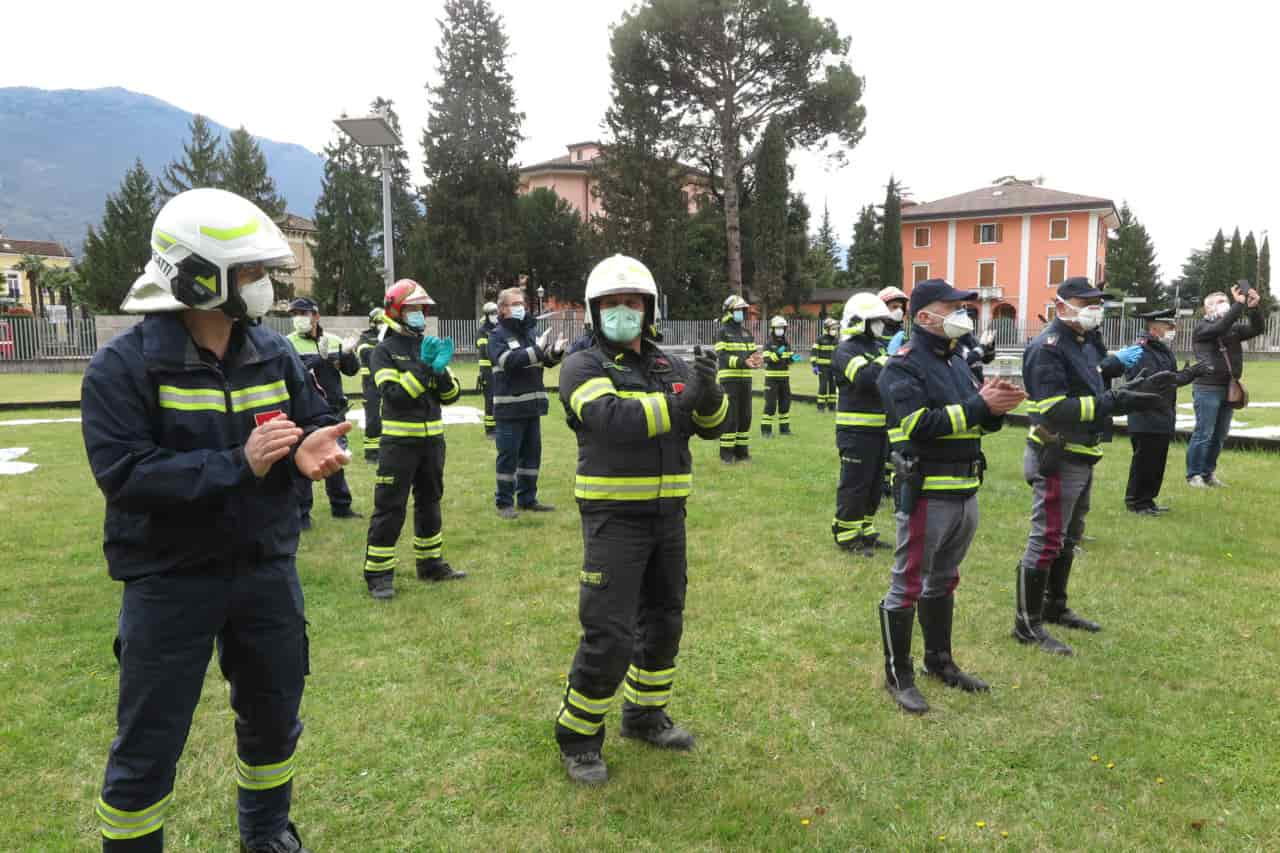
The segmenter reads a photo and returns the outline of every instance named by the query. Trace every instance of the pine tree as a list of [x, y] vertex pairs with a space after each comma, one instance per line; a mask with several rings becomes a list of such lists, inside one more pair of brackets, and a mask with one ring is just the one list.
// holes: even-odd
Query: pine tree
[[221, 188], [237, 194], [257, 205], [273, 220], [279, 220], [286, 213], [286, 201], [277, 191], [275, 182], [269, 175], [267, 161], [256, 139], [242, 126], [229, 134], [222, 157], [223, 169]]
[[316, 206], [316, 244], [313, 254], [315, 269], [313, 295], [320, 304], [324, 314], [363, 313], [382, 303], [383, 280], [374, 257], [372, 236], [380, 226], [381, 218], [376, 202], [375, 181], [358, 147], [350, 137], [343, 133], [324, 150], [325, 161], [322, 190]]
[[578, 302], [582, 300], [582, 286], [588, 274], [584, 249], [580, 242], [581, 219], [573, 206], [548, 188], [538, 188], [519, 198], [517, 203], [520, 235], [519, 245], [520, 269], [528, 277], [527, 287], [534, 291], [541, 285], [547, 294], [560, 300]]
[[1212, 243], [1206, 260], [1202, 279], [1200, 283], [1199, 294], [1201, 299], [1214, 292], [1228, 293], [1233, 282], [1230, 276], [1230, 264], [1226, 249], [1226, 243], [1223, 233], [1219, 229]]
[[881, 279], [881, 262], [882, 252], [879, 218], [873, 205], [866, 205], [861, 209], [859, 217], [854, 227], [853, 238], [847, 258], [850, 288], [861, 290], [880, 290], [883, 285]]
[[1235, 227], [1228, 251], [1228, 279], [1233, 284], [1244, 277], [1245, 268], [1243, 246], [1239, 228]]
[[784, 293], [784, 303], [797, 307], [807, 301], [814, 288], [813, 280], [809, 273], [807, 253], [808, 254], [810, 211], [802, 194], [791, 194], [789, 201], [787, 215], [787, 232], [786, 271]]
[[1185, 306], [1194, 306], [1197, 301], [1205, 275], [1209, 252], [1209, 246], [1208, 248], [1192, 250], [1182, 265], [1180, 275], [1172, 283], [1172, 292], [1178, 296], [1173, 307], [1180, 309]]
[[513, 79], [507, 68], [508, 44], [501, 19], [486, 0], [445, 0], [440, 41], [435, 51], [439, 84], [429, 87], [430, 114], [423, 139], [426, 178], [426, 235], [431, 248], [432, 282], [444, 315], [476, 317], [485, 288], [515, 281], [515, 260], [517, 175], [512, 163], [524, 115], [516, 109]]
[[828, 206], [824, 205], [823, 219], [818, 231], [811, 239], [808, 256], [808, 271], [816, 291], [834, 288], [837, 271], [837, 263], [838, 247], [831, 224]]
[[1262, 296], [1264, 308], [1269, 312], [1273, 310], [1276, 302], [1270, 288], [1270, 257], [1269, 236], [1265, 236], [1259, 253], [1257, 286]]
[[79, 267], [82, 282], [76, 298], [96, 312], [116, 313], [130, 287], [142, 272], [151, 255], [150, 234], [157, 211], [156, 191], [151, 177], [139, 158], [126, 174], [117, 193], [108, 196], [102, 221], [97, 228], [89, 227]]
[[[419, 244], [425, 237], [425, 229], [419, 227], [422, 217], [421, 203], [414, 185], [407, 150], [401, 145], [388, 148], [388, 157], [391, 167], [391, 183], [393, 254], [395, 279], [409, 278], [419, 281], [426, 281], [428, 274], [424, 258], [425, 246]], [[384, 268], [381, 212], [382, 208], [381, 154], [379, 149], [362, 149], [367, 170], [377, 178], [375, 185], [375, 202], [379, 212], [378, 227], [373, 237], [375, 254], [378, 265]], [[385, 113], [386, 118], [398, 137], [403, 138], [399, 117], [390, 99], [378, 97], [370, 105], [371, 114]]]
[[1119, 214], [1119, 223], [1116, 229], [1116, 237], [1107, 243], [1106, 265], [1108, 284], [1130, 295], [1144, 297], [1153, 305], [1159, 298], [1160, 287], [1153, 243], [1146, 229], [1124, 201]]
[[159, 195], [162, 201], [189, 189], [205, 187], [221, 187], [225, 165], [219, 134], [215, 133], [204, 116], [195, 114], [190, 124], [190, 139], [183, 147], [183, 156], [165, 167], [158, 182]]
[[[782, 302], [786, 288], [787, 261], [788, 177], [786, 141], [780, 122], [772, 122], [766, 130], [758, 152], [755, 167], [755, 202], [753, 210], [754, 252], [755, 265], [752, 292], [757, 299], [763, 302], [765, 314], [772, 313]], [[824, 223], [829, 227], [829, 219]]]
[[901, 187], [892, 175], [886, 189], [886, 196], [883, 208], [883, 222], [881, 230], [881, 247], [880, 280], [883, 286], [903, 287], [904, 278], [903, 271], [901, 227]]

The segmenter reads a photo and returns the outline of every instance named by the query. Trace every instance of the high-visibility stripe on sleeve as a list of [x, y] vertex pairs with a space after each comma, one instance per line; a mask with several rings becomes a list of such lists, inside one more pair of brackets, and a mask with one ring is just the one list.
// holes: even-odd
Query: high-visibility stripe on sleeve
[[383, 368], [376, 371], [374, 375], [374, 380], [377, 385], [381, 385], [388, 382], [400, 384], [400, 372], [390, 368]]
[[949, 417], [952, 429], [952, 434], [961, 433], [967, 431], [967, 420], [962, 404], [950, 404], [944, 408]]
[[710, 415], [704, 416], [694, 412], [692, 419], [697, 427], [705, 429], [711, 429], [717, 427], [724, 421], [727, 416], [729, 405], [728, 397], [725, 394], [718, 409]]
[[1082, 422], [1089, 422], [1094, 420], [1096, 412], [1096, 397], [1089, 396], [1079, 398], [1080, 408], [1080, 418]]
[[422, 395], [426, 390], [419, 379], [411, 372], [401, 372], [399, 375], [399, 383], [409, 395], [412, 398], [416, 399]]
[[911, 434], [921, 418], [926, 412], [927, 408], [921, 408], [912, 412], [902, 419], [899, 426], [902, 434], [904, 438], [910, 438]]
[[142, 837], [158, 830], [163, 826], [168, 807], [172, 799], [172, 791], [154, 804], [138, 811], [129, 811], [115, 808], [106, 803], [102, 798], [98, 799], [95, 810], [99, 820], [101, 833], [105, 838], [120, 841]]
[[570, 407], [580, 421], [583, 417], [582, 410], [587, 404], [602, 397], [616, 394], [615, 387], [610, 379], [603, 377], [597, 377], [588, 380], [577, 387], [570, 396]]
[[1039, 400], [1034, 400], [1028, 401], [1028, 410], [1034, 413], [1046, 413], [1058, 403], [1066, 399], [1066, 395], [1060, 395]]
[[452, 402], [460, 395], [461, 387], [459, 382], [447, 368], [443, 377], [448, 384], [448, 387], [438, 392], [440, 400], [445, 403]]
[[851, 382], [855, 381], [856, 376], [860, 369], [868, 363], [866, 359], [862, 356], [857, 356], [850, 359], [845, 368], [844, 373], [847, 379]]
[[653, 438], [671, 431], [671, 422], [668, 405], [664, 394], [647, 394], [640, 401], [644, 409], [648, 437]]

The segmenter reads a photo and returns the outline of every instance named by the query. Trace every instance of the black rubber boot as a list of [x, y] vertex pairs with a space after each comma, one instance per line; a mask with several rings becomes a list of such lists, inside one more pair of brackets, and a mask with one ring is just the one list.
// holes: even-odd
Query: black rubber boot
[[762, 438], [769, 439], [773, 438], [772, 428], [768, 426], [761, 426], [761, 434]]
[[990, 689], [988, 684], [980, 679], [964, 672], [957, 666], [952, 657], [951, 646], [954, 603], [954, 595], [949, 594], [939, 597], [920, 599], [917, 604], [918, 614], [924, 642], [924, 674], [940, 680], [949, 687], [957, 687], [967, 692], [986, 692]]
[[1071, 647], [1058, 640], [1048, 633], [1043, 624], [1044, 591], [1049, 573], [1045, 572], [1027, 570], [1019, 564], [1017, 568], [1015, 625], [1011, 635], [1021, 643], [1037, 645], [1040, 649], [1050, 654], [1067, 655], [1073, 654]]
[[885, 659], [885, 688], [903, 710], [915, 714], [923, 714], [929, 710], [928, 703], [915, 686], [913, 664], [910, 654], [912, 629], [915, 615], [914, 608], [891, 610], [885, 608], [881, 602], [879, 612]]
[[389, 600], [394, 598], [394, 570], [385, 572], [371, 573], [366, 573], [365, 577], [369, 592], [372, 598], [376, 600]]
[[240, 844], [240, 853], [310, 853], [303, 845], [294, 825], [291, 821], [282, 832], [263, 846], [248, 847], [242, 840]]
[[732, 464], [736, 462], [736, 457], [733, 448], [720, 448], [720, 459], [723, 464]]
[[1049, 569], [1043, 614], [1046, 621], [1068, 628], [1093, 632], [1101, 631], [1100, 625], [1073, 612], [1067, 605], [1067, 588], [1074, 557], [1074, 552], [1065, 548]]
[[418, 580], [437, 582], [461, 579], [467, 576], [466, 572], [455, 570], [440, 557], [417, 561], [416, 566]]
[[600, 752], [595, 751], [570, 754], [562, 753], [561, 758], [569, 779], [575, 783], [593, 787], [605, 784], [608, 780], [608, 774], [607, 767]]
[[665, 712], [645, 714], [640, 721], [629, 720], [624, 710], [619, 734], [624, 738], [640, 740], [659, 748], [685, 751], [693, 749], [695, 742], [694, 736], [687, 730], [675, 724]]

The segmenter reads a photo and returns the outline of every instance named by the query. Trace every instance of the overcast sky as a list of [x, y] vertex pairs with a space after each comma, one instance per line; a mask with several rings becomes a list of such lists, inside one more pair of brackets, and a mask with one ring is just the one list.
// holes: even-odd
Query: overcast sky
[[[842, 243], [847, 243], [860, 205], [881, 201], [891, 171], [923, 202], [974, 189], [1002, 175], [1043, 176], [1047, 187], [1127, 201], [1151, 231], [1165, 278], [1175, 277], [1188, 251], [1210, 239], [1217, 228], [1261, 232], [1280, 223], [1280, 176], [1276, 99], [1280, 91], [1280, 14], [1270, 2], [1104, 2], [855, 3], [848, 0], [810, 0], [816, 11], [833, 18], [852, 44], [848, 60], [866, 80], [867, 133], [843, 169], [828, 172], [820, 156], [793, 153], [797, 183], [819, 220], [825, 202]], [[334, 131], [330, 120], [344, 110], [356, 115], [378, 94], [395, 99], [416, 165], [426, 110], [425, 84], [433, 77], [441, 0], [355, 5], [223, 1], [209, 9], [162, 3], [46, 0], [40, 4], [40, 21], [60, 23], [44, 37], [9, 39], [0, 84], [74, 89], [121, 85], [270, 138], [321, 150]], [[563, 154], [565, 144], [599, 137], [609, 92], [608, 30], [631, 0], [493, 0], [506, 22], [519, 107], [526, 115], [520, 160], [530, 163]]]

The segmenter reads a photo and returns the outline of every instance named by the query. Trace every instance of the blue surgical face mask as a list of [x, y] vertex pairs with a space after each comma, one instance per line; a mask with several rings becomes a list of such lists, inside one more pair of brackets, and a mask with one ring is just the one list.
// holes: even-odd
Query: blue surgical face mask
[[526, 311], [524, 305], [516, 305], [511, 308], [510, 315], [513, 319], [519, 321], [524, 319], [526, 315]]
[[405, 316], [405, 324], [411, 329], [417, 331], [421, 331], [425, 329], [425, 324], [426, 316], [421, 312], [414, 312]]
[[607, 339], [615, 343], [624, 344], [630, 343], [639, 337], [643, 322], [644, 312], [622, 305], [601, 310], [601, 323], [603, 333]]
[[732, 312], [732, 317], [735, 322], [739, 323], [743, 322], [744, 316], [744, 312], [741, 310], [736, 310]]

